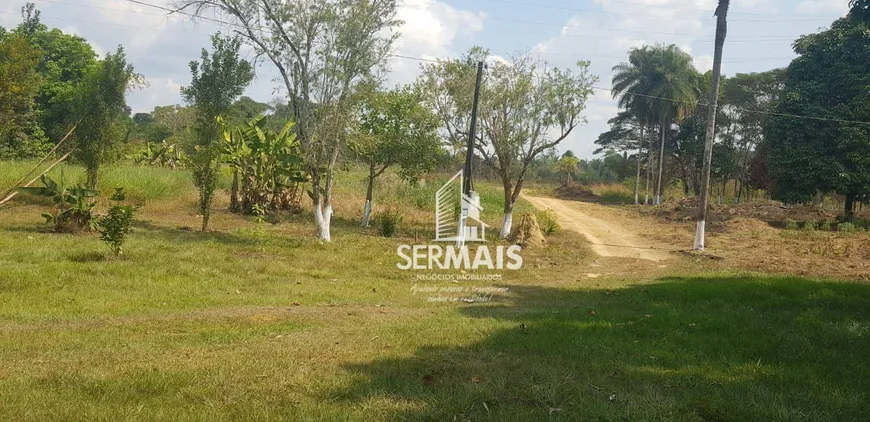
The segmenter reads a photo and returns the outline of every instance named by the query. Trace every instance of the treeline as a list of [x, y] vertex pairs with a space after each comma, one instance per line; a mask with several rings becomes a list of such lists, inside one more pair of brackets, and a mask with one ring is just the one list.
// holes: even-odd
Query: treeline
[[[865, 4], [853, 1], [853, 9], [847, 16], [834, 22], [829, 29], [799, 38], [793, 45], [798, 56], [787, 68], [722, 78], [716, 119], [717, 127], [711, 172], [714, 192], [733, 192], [735, 202], [745, 200], [755, 191], [786, 202], [808, 202], [823, 195], [836, 194], [844, 197], [844, 214], [851, 215], [857, 202], [870, 200], [870, 122], [870, 98], [867, 91], [870, 81], [870, 33]], [[613, 94], [619, 101], [621, 112], [609, 121], [611, 128], [597, 138], [598, 151], [617, 151], [628, 155], [635, 168], [635, 202], [660, 203], [664, 187], [679, 181], [686, 196], [699, 195], [707, 111], [703, 96], [710, 84], [710, 73], [700, 75], [692, 65], [691, 57], [674, 45], [655, 45], [631, 49], [627, 61], [614, 67]]]

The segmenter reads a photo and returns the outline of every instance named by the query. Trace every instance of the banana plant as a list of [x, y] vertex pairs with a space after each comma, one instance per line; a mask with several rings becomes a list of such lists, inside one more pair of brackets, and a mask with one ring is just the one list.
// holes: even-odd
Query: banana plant
[[245, 124], [236, 128], [223, 130], [222, 151], [224, 161], [230, 165], [234, 173], [233, 186], [231, 194], [231, 208], [250, 214], [255, 206], [264, 209], [289, 209], [295, 211], [299, 210], [299, 185], [309, 180], [304, 171], [302, 149], [293, 129], [293, 123], [289, 122], [278, 132], [268, 128], [266, 116], [258, 116]]
[[82, 185], [65, 185], [62, 175], [59, 183], [44, 174], [39, 178], [43, 186], [35, 187], [18, 187], [19, 192], [51, 199], [55, 204], [50, 213], [43, 213], [42, 216], [46, 219], [46, 223], [53, 224], [55, 232], [77, 232], [83, 230], [90, 230], [92, 226], [92, 210], [96, 203], [90, 200], [98, 195], [97, 191], [88, 189]]

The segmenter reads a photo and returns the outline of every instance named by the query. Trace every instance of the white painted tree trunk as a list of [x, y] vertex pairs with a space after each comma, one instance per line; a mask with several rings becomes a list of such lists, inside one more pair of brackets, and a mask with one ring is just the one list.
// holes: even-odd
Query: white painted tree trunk
[[367, 200], [364, 207], [361, 225], [361, 227], [368, 227], [370, 223], [370, 218], [373, 208], [373, 204], [371, 200]]
[[500, 236], [503, 240], [509, 237], [511, 232], [512, 226], [512, 218], [513, 210], [511, 209], [510, 211], [506, 211], [504, 215], [503, 224], [501, 229]]
[[698, 220], [696, 227], [696, 231], [694, 239], [694, 250], [703, 251], [705, 246], [704, 244], [705, 234], [705, 220]]
[[316, 230], [316, 236], [319, 241], [331, 242], [330, 231], [330, 223], [332, 211], [331, 205], [327, 204], [324, 208], [315, 202], [314, 207], [314, 215]]

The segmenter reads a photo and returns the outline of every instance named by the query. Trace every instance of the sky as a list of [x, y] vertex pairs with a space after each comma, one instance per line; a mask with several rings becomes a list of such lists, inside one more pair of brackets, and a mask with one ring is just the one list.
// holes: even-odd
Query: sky
[[[570, 69], [579, 60], [591, 60], [590, 72], [599, 78], [594, 95], [590, 98], [584, 115], [587, 122], [574, 130], [558, 149], [562, 151], [571, 150], [580, 157], [591, 157], [595, 149], [594, 140], [608, 128], [607, 121], [618, 112], [609, 90], [613, 66], [625, 60], [629, 49], [647, 44], [661, 43], [674, 44], [692, 55], [698, 71], [705, 72], [712, 68], [715, 0], [399, 0], [398, 18], [404, 21], [394, 54], [427, 59], [458, 57], [474, 45], [483, 46], [499, 57], [531, 53], [550, 66]], [[198, 59], [202, 48], [210, 46], [209, 34], [230, 29], [209, 21], [197, 21], [124, 0], [32, 0], [42, 12], [43, 24], [85, 37], [100, 56], [122, 44], [137, 71], [145, 76], [148, 85], [129, 94], [128, 103], [135, 112], [149, 112], [156, 106], [181, 103], [179, 88], [190, 81], [188, 62]], [[800, 35], [816, 32], [847, 12], [849, 0], [733, 0], [728, 17], [728, 34], [723, 57], [723, 74], [758, 72], [785, 66], [795, 57], [790, 44]], [[275, 71], [266, 61], [258, 65], [256, 78], [244, 94], [262, 102], [285, 97]], [[420, 61], [397, 57], [390, 57], [389, 85], [412, 82], [419, 71]], [[0, 6], [0, 26], [10, 27], [19, 24], [23, 0], [4, 0]], [[148, 3], [169, 6], [173, 0], [143, 0]]]

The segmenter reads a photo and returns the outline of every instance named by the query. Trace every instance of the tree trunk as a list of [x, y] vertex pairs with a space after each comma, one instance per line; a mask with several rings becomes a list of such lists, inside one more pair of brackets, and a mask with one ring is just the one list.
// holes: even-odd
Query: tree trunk
[[652, 149], [653, 131], [651, 126], [649, 131], [648, 129], [649, 142], [648, 140], [648, 152], [647, 167], [645, 185], [645, 192], [644, 205], [649, 205], [650, 182], [652, 175], [653, 161], [653, 147]]
[[512, 215], [514, 203], [513, 199], [511, 183], [507, 177], [503, 176], [503, 180], [504, 196], [505, 200], [504, 205], [504, 214], [502, 227], [500, 233], [500, 238], [504, 239], [509, 238], [512, 227]]
[[656, 188], [657, 188], [656, 192], [654, 205], [659, 205], [661, 204], [663, 189], [662, 182], [664, 162], [664, 151], [666, 134], [666, 130], [665, 128], [667, 120], [666, 118], [663, 118], [660, 125], [661, 131], [661, 139], [659, 155], [659, 165]]
[[86, 168], [86, 185], [88, 189], [93, 190], [97, 190], [98, 180], [98, 164], [89, 164]]
[[640, 127], [640, 137], [637, 156], [637, 163], [636, 176], [634, 190], [634, 205], [639, 205], [639, 189], [640, 185], [641, 165], [642, 160], [641, 156], [643, 147], [644, 131], [644, 127], [642, 124]]
[[701, 196], [699, 202], [696, 232], [694, 242], [694, 250], [703, 251], [705, 246], [705, 228], [710, 182], [712, 152], [715, 135], [715, 121], [718, 104], [719, 85], [723, 48], [726, 36], [727, 28], [726, 16], [730, 0], [719, 0], [719, 4], [716, 10], [717, 21], [714, 52], [714, 58], [709, 99], [709, 105], [704, 154], [704, 163], [702, 174]]
[[240, 211], [240, 206], [238, 197], [239, 183], [239, 175], [238, 170], [233, 170], [233, 180], [231, 189], [230, 206], [230, 210], [234, 212]]
[[361, 225], [361, 227], [369, 227], [370, 218], [373, 208], [373, 188], [375, 177], [375, 167], [373, 161], [370, 165], [370, 172], [368, 178], [368, 183], [366, 197], [366, 201], [364, 207]]
[[844, 214], [844, 219], [847, 221], [852, 221], [854, 217], [854, 205], [856, 194], [850, 193], [845, 195]]

